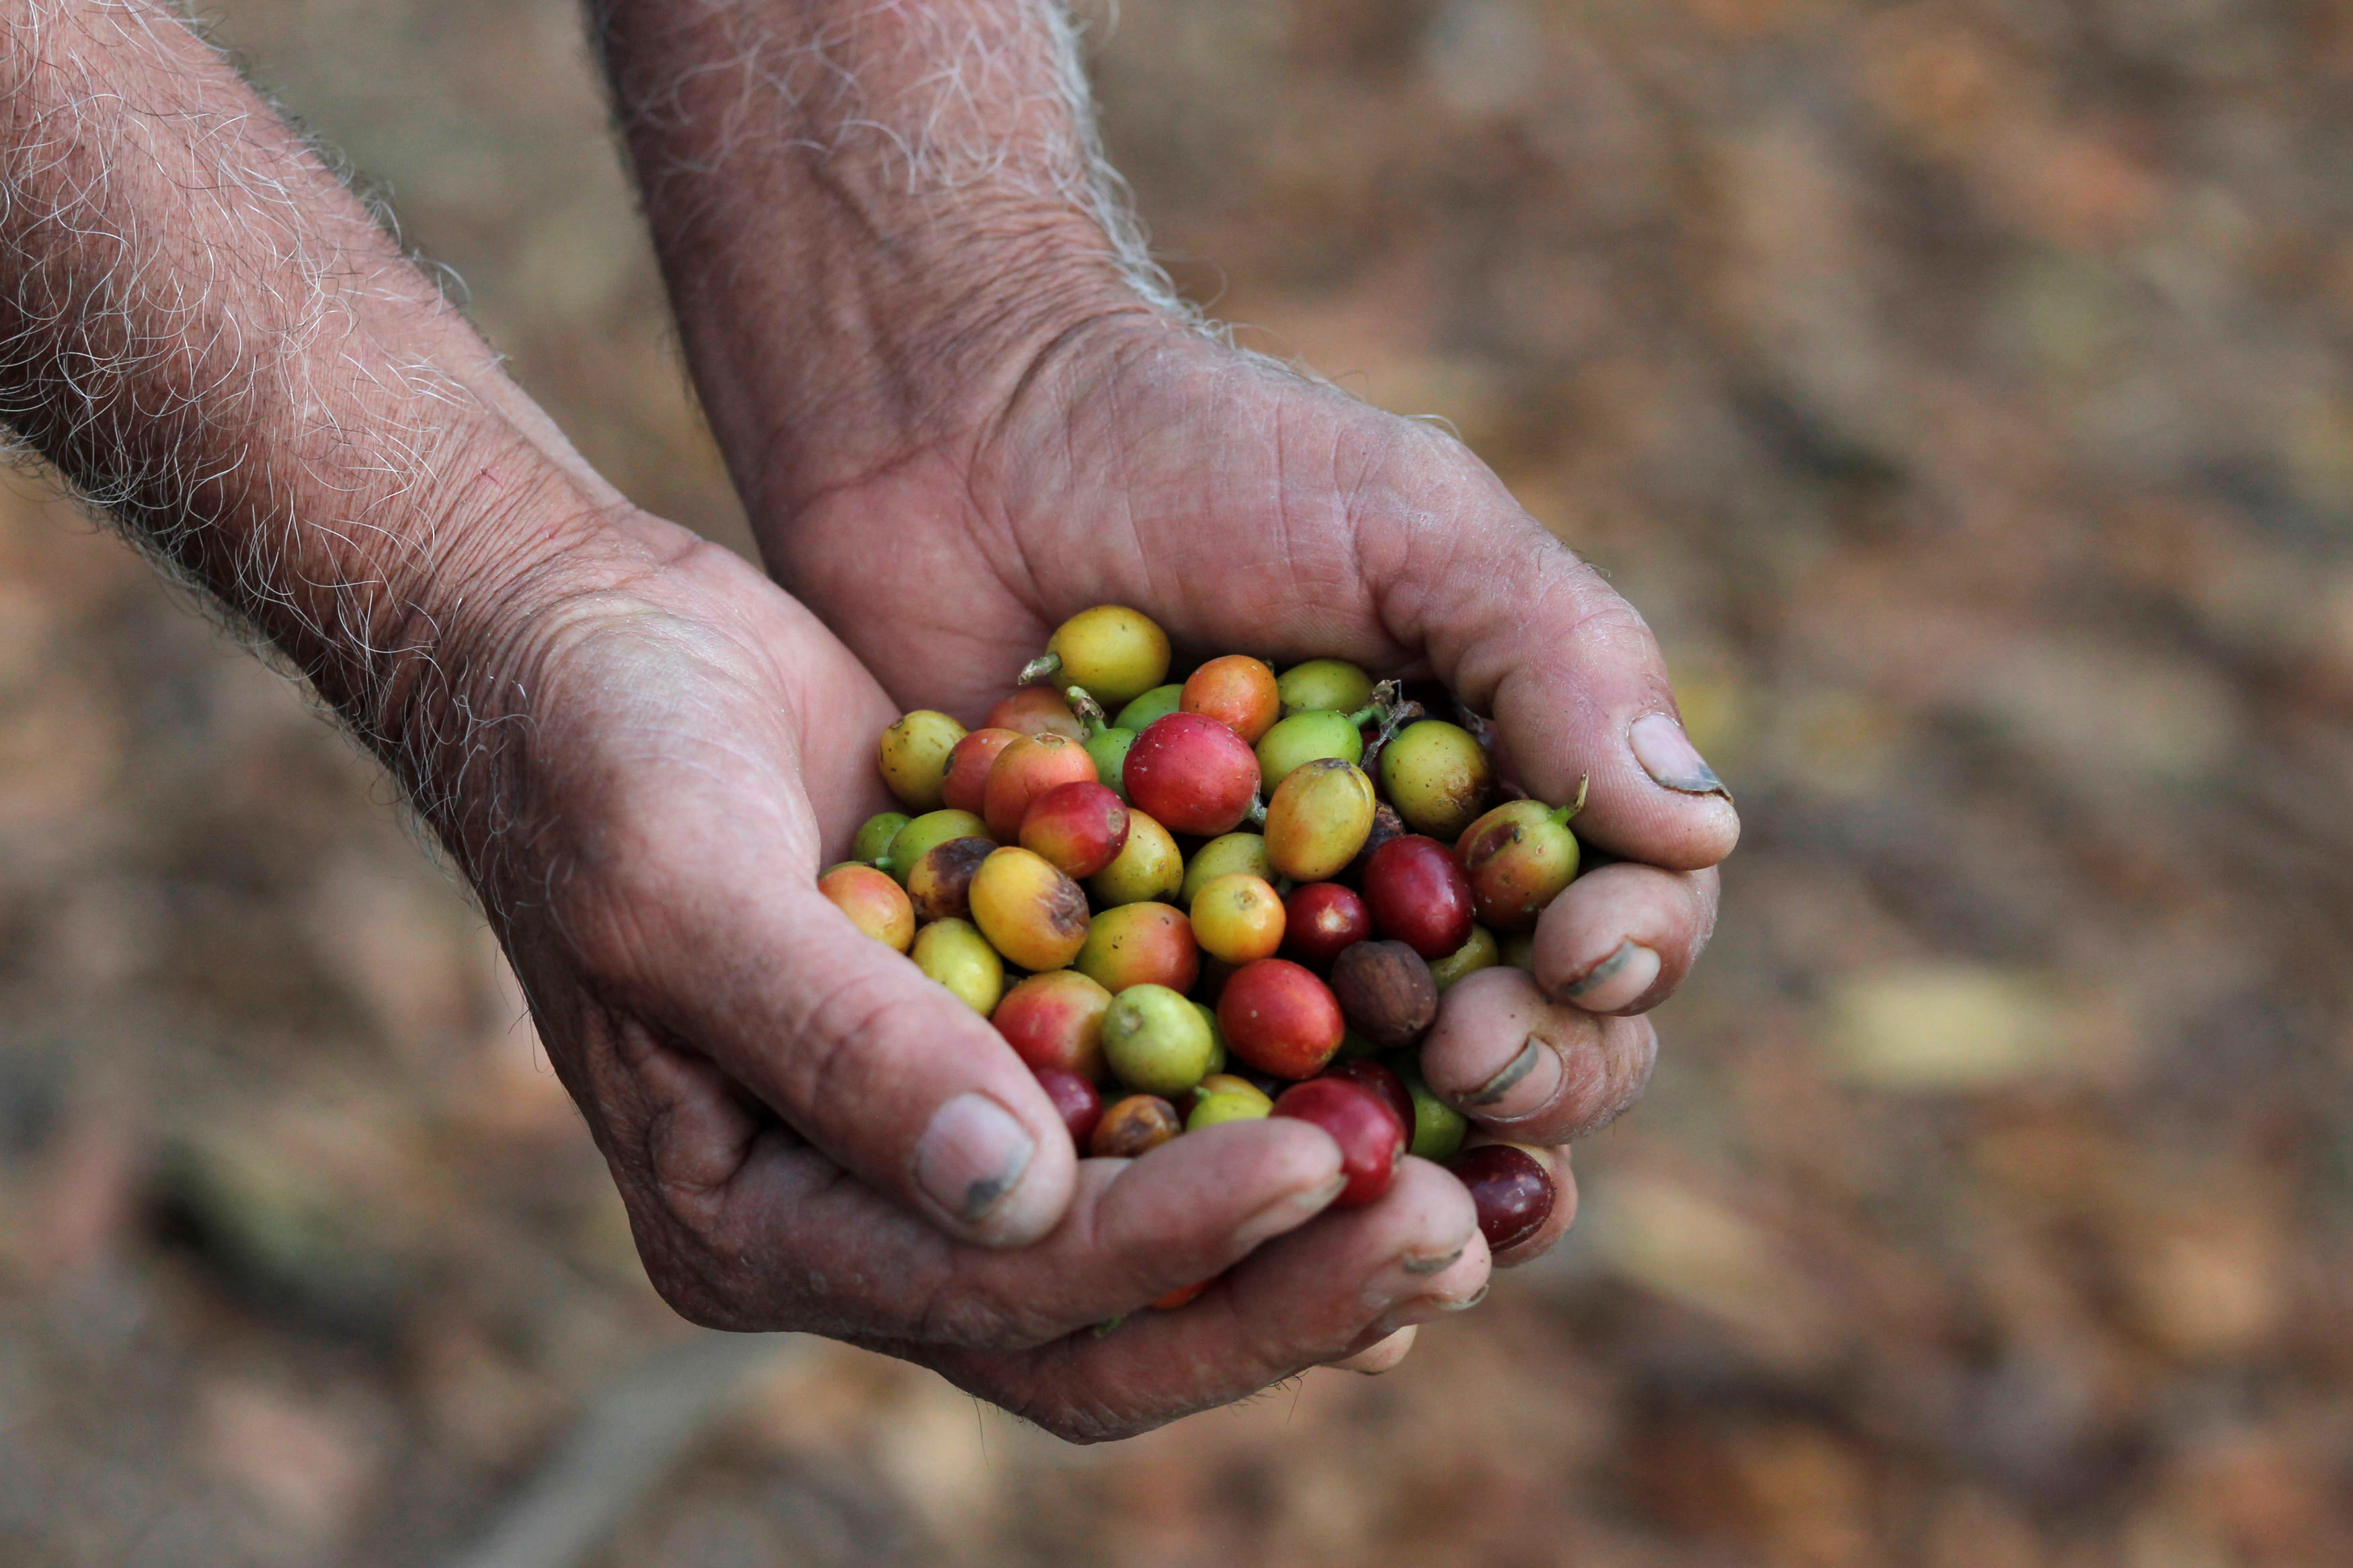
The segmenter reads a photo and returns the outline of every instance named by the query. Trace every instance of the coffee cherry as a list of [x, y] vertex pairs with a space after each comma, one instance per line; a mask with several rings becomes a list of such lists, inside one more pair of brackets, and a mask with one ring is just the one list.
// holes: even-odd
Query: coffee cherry
[[924, 814], [913, 819], [893, 838], [883, 866], [903, 884], [914, 867], [931, 849], [957, 838], [973, 837], [991, 839], [986, 822], [970, 812], [952, 808]]
[[1103, 1108], [1099, 1091], [1086, 1078], [1066, 1071], [1050, 1068], [1035, 1069], [1035, 1077], [1061, 1118], [1076, 1148], [1085, 1151], [1093, 1131], [1102, 1120]]
[[1199, 975], [1199, 957], [1189, 920], [1182, 911], [1162, 903], [1147, 901], [1116, 906], [1095, 914], [1073, 962], [1080, 972], [1115, 994], [1132, 986], [1151, 984], [1180, 992], [1189, 991]]
[[1027, 849], [1010, 847], [997, 849], [985, 859], [968, 886], [973, 921], [1003, 957], [1026, 969], [1042, 971], [1062, 968], [1074, 959], [1086, 940], [1091, 918], [1083, 889], [1042, 858]]
[[971, 880], [986, 859], [998, 847], [993, 840], [977, 836], [952, 839], [929, 849], [906, 870], [907, 892], [919, 922], [949, 918], [970, 919], [969, 892]]
[[1373, 855], [1364, 873], [1364, 895], [1377, 929], [1386, 937], [1404, 942], [1428, 961], [1452, 953], [1469, 940], [1472, 925], [1472, 903], [1468, 881], [1451, 850], [1432, 838], [1411, 834], [1390, 840]]
[[1247, 743], [1254, 744], [1281, 716], [1281, 701], [1276, 676], [1263, 661], [1240, 654], [1213, 658], [1198, 668], [1184, 683], [1181, 710], [1204, 716], [1227, 725]]
[[1111, 865], [1086, 880], [1088, 890], [1100, 905], [1113, 906], [1175, 898], [1181, 887], [1185, 870], [1182, 856], [1172, 836], [1155, 817], [1131, 806], [1127, 840]]
[[1124, 805], [1127, 800], [1124, 779], [1125, 758], [1135, 739], [1135, 731], [1113, 726], [1091, 734], [1083, 743], [1090, 758], [1095, 764], [1098, 780], [1115, 793]]
[[1020, 731], [1004, 728], [983, 728], [968, 733], [952, 751], [943, 787], [943, 801], [948, 807], [978, 815], [984, 808], [987, 778], [998, 755], [1012, 741], [1020, 738]]
[[1409, 1095], [1412, 1108], [1408, 1152], [1421, 1158], [1443, 1163], [1459, 1151], [1469, 1130], [1468, 1118], [1431, 1092], [1420, 1073], [1416, 1054], [1408, 1052], [1393, 1058], [1393, 1067]]
[[1326, 1078], [1296, 1084], [1277, 1098], [1271, 1115], [1296, 1118], [1323, 1128], [1339, 1145], [1346, 1184], [1333, 1203], [1335, 1208], [1360, 1207], [1375, 1201], [1388, 1190], [1404, 1151], [1404, 1132], [1395, 1113], [1373, 1092], [1356, 1083]]
[[1534, 973], [1535, 941], [1532, 933], [1521, 932], [1510, 935], [1503, 939], [1499, 953], [1500, 961], [1503, 964]]
[[1171, 651], [1166, 633], [1150, 617], [1125, 606], [1105, 605], [1082, 611], [1063, 622], [1048, 641], [1046, 655], [1021, 671], [1024, 681], [1051, 677], [1062, 685], [1078, 684], [1106, 709], [1117, 709], [1159, 683], [1167, 672]]
[[1223, 723], [1188, 711], [1158, 719], [1140, 733], [1126, 756], [1123, 777], [1132, 804], [1176, 832], [1212, 837], [1234, 829], [1250, 812], [1259, 783], [1257, 758], [1239, 735]]
[[992, 1014], [1004, 990], [1003, 961], [972, 923], [959, 919], [944, 919], [926, 925], [917, 932], [910, 953], [919, 969], [986, 1017]]
[[1243, 830], [1219, 836], [1199, 847], [1188, 860], [1178, 900], [1188, 908], [1207, 882], [1227, 874], [1244, 873], [1271, 881], [1275, 874], [1267, 858], [1263, 837], [1254, 831]]
[[1276, 871], [1297, 881], [1324, 881], [1343, 870], [1358, 852], [1372, 826], [1377, 803], [1371, 780], [1359, 769], [1338, 759], [1323, 759], [1304, 763], [1283, 780], [1269, 803], [1264, 830], [1268, 858]]
[[1492, 1252], [1500, 1252], [1532, 1237], [1549, 1217], [1557, 1197], [1554, 1180], [1545, 1165], [1526, 1151], [1509, 1143], [1491, 1143], [1462, 1152], [1444, 1163], [1472, 1194], [1480, 1227]]
[[853, 840], [852, 858], [871, 865], [887, 858], [892, 842], [900, 829], [905, 826], [911, 819], [905, 813], [885, 812], [868, 818], [860, 827]]
[[1134, 1158], [1176, 1136], [1183, 1127], [1175, 1109], [1166, 1100], [1146, 1093], [1128, 1095], [1106, 1107], [1089, 1141], [1088, 1152], [1096, 1157]]
[[948, 714], [920, 709], [904, 714], [882, 732], [877, 759], [883, 779], [893, 795], [913, 813], [940, 809], [944, 802], [942, 794], [950, 755], [967, 731]]
[[1482, 746], [1465, 730], [1442, 721], [1426, 720], [1407, 726], [1381, 752], [1378, 764], [1384, 794], [1413, 829], [1451, 843], [1480, 816], [1493, 782], [1493, 768]]
[[1313, 710], [1282, 720], [1266, 731], [1253, 747], [1260, 764], [1262, 789], [1272, 790], [1298, 766], [1321, 759], [1335, 759], [1354, 764], [1361, 762], [1364, 751], [1361, 731], [1346, 714]]
[[1302, 712], [1324, 710], [1353, 714], [1372, 701], [1374, 684], [1370, 676], [1357, 666], [1335, 658], [1319, 658], [1304, 662], [1283, 672], [1277, 684], [1282, 712], [1286, 717]]
[[1213, 1007], [1196, 998], [1193, 1003], [1211, 1032], [1212, 1048], [1210, 1074], [1215, 1075], [1223, 1074], [1228, 1065], [1228, 1049]]
[[1149, 1306], [1155, 1310], [1171, 1311], [1179, 1310], [1197, 1300], [1217, 1282], [1218, 1275], [1209, 1279], [1175, 1289], [1154, 1300]]
[[1580, 846], [1567, 824], [1573, 814], [1572, 807], [1553, 808], [1537, 800], [1508, 802], [1486, 813], [1464, 830], [1456, 847], [1472, 889], [1476, 916], [1481, 922], [1500, 933], [1532, 931], [1539, 913], [1577, 876]]
[[1072, 782], [1057, 785], [1034, 797], [1022, 819], [1018, 836], [1021, 846], [1039, 854], [1073, 879], [1090, 877], [1109, 866], [1124, 845], [1129, 829], [1129, 812], [1114, 792], [1095, 782]]
[[1161, 717], [1180, 710], [1183, 688], [1182, 683], [1170, 683], [1155, 687], [1120, 709], [1113, 721], [1116, 727], [1138, 732]]
[[1101, 1078], [1105, 1068], [1101, 1038], [1103, 1016], [1113, 1002], [1112, 993], [1077, 970], [1060, 969], [1030, 975], [1008, 989], [990, 1018], [993, 1025], [1028, 1066], [1041, 1075], [1051, 1068], [1092, 1081]]
[[1024, 686], [998, 701], [986, 715], [986, 727], [1010, 729], [1027, 735], [1058, 734], [1075, 742], [1084, 741], [1086, 731], [1060, 689], [1051, 686]]
[[1004, 747], [991, 768], [984, 798], [984, 815], [992, 836], [1008, 844], [1015, 842], [1032, 800], [1062, 783], [1097, 783], [1092, 761], [1079, 742], [1055, 733], [1021, 737]]
[[1237, 1096], [1254, 1101], [1261, 1110], [1271, 1110], [1272, 1100], [1265, 1089], [1245, 1078], [1227, 1072], [1213, 1070], [1204, 1078], [1194, 1092], [1196, 1101], [1213, 1095]]
[[818, 889], [865, 933], [898, 952], [905, 952], [914, 935], [914, 916], [906, 894], [892, 878], [876, 868], [852, 862], [832, 868], [818, 880]]
[[1218, 1002], [1218, 1021], [1229, 1050], [1243, 1062], [1282, 1079], [1306, 1079], [1321, 1069], [1337, 1050], [1345, 1029], [1341, 1010], [1330, 989], [1308, 969], [1282, 959], [1262, 959], [1242, 966], [1227, 982]]
[[1342, 952], [1333, 963], [1329, 984], [1351, 1028], [1379, 1050], [1394, 1049], [1410, 1044], [1430, 1025], [1436, 1014], [1438, 991], [1428, 965], [1410, 947], [1399, 941], [1362, 942]]
[[1253, 1090], [1248, 1094], [1219, 1092], [1199, 1096], [1186, 1117], [1186, 1131], [1195, 1131], [1206, 1127], [1231, 1121], [1264, 1119], [1271, 1113], [1272, 1102], [1267, 1097]]
[[1455, 952], [1431, 963], [1429, 969], [1440, 994], [1467, 975], [1479, 970], [1496, 966], [1499, 961], [1499, 947], [1493, 933], [1474, 923], [1468, 940]]
[[1193, 899], [1190, 912], [1194, 938], [1204, 952], [1237, 965], [1272, 956], [1281, 946], [1285, 919], [1283, 903], [1265, 879], [1243, 871], [1212, 878]]
[[1356, 1058], [1334, 1062], [1321, 1076], [1324, 1079], [1352, 1082], [1374, 1093], [1396, 1118], [1402, 1136], [1409, 1138], [1415, 1121], [1412, 1099], [1398, 1074], [1381, 1061], [1372, 1058]]
[[1319, 973], [1325, 973], [1343, 949], [1373, 937], [1370, 915], [1358, 893], [1338, 882], [1311, 882], [1296, 888], [1285, 900], [1286, 922], [1282, 954]]
[[1177, 991], [1155, 984], [1139, 984], [1117, 993], [1103, 1019], [1102, 1042], [1105, 1058], [1114, 1078], [1131, 1089], [1172, 1099], [1191, 1091], [1210, 1070], [1212, 1048], [1209, 1030], [1192, 1004]]

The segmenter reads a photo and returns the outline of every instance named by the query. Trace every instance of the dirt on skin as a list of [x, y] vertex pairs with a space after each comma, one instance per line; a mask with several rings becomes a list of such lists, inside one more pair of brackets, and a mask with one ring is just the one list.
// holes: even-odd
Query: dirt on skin
[[[1329, 1372], [1129, 1444], [1071, 1450], [894, 1363], [830, 1345], [764, 1372], [596, 1561], [612, 1567], [924, 1563], [1641, 1568], [2318, 1568], [2353, 1538], [2353, 11], [2142, 0], [1677, 0], [1648, 6], [1509, 0], [1148, 0], [1088, 15], [1111, 144], [1178, 283], [1268, 351], [1391, 409], [1445, 419], [1651, 619], [1674, 668], [1688, 727], [1745, 813], [1714, 950], [1669, 1007], [1648, 1099], [1577, 1153], [1584, 1209], [1568, 1240], [1376, 1381]], [[479, 922], [396, 817], [383, 777], [107, 538], [26, 481], [0, 503], [0, 1561], [30, 1565], [427, 1564], [478, 1530], [590, 1394], [681, 1330], [644, 1286], [617, 1201]], [[565, 0], [248, 0], [222, 29], [290, 106], [394, 195], [407, 239], [463, 274], [477, 318], [594, 462], [649, 507], [741, 543], [743, 528], [682, 379], [571, 6]]]

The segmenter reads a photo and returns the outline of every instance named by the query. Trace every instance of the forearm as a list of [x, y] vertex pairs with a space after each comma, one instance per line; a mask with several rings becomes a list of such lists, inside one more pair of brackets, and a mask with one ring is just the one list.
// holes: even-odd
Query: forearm
[[322, 163], [172, 11], [145, 1], [16, 0], [0, 12], [0, 417], [77, 485], [280, 647], [387, 757], [417, 769], [420, 710], [446, 706], [457, 634], [481, 626], [483, 605], [599, 530], [593, 519], [618, 502], [512, 384], [477, 337]]
[[758, 528], [791, 513], [797, 502], [912, 452], [951, 439], [1059, 338], [1094, 318], [1163, 305], [1101, 167], [1083, 79], [1060, 0], [598, 0], [596, 26], [696, 381]]

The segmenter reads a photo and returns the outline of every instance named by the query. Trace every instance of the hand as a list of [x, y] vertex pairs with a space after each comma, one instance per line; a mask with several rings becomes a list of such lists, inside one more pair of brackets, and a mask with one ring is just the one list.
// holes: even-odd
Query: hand
[[[1450, 991], [1423, 1057], [1429, 1082], [1494, 1137], [1556, 1145], [1599, 1129], [1640, 1094], [1656, 1048], [1645, 1012], [1672, 992], [1706, 941], [1715, 918], [1716, 863], [1733, 847], [1738, 823], [1728, 796], [1682, 732], [1657, 647], [1634, 609], [1530, 519], [1461, 443], [1139, 310], [1105, 313], [1051, 337], [1049, 349], [985, 384], [1011, 389], [937, 425], [946, 433], [848, 480], [821, 474], [758, 487], [780, 499], [760, 531], [776, 574], [833, 625], [900, 702], [976, 718], [1064, 616], [1095, 602], [1134, 604], [1197, 652], [1248, 650], [1279, 661], [1335, 654], [1385, 673], [1433, 671], [1474, 707], [1493, 713], [1521, 783], [1541, 799], [1565, 803], [1590, 781], [1577, 834], [1620, 859], [1571, 884], [1539, 923], [1535, 984], [1516, 972], [1477, 977]], [[1497, 1262], [1521, 1262], [1551, 1246], [1574, 1209], [1565, 1202], [1552, 1225]]]
[[[1134, 1161], [1078, 1160], [1056, 1114], [1020, 1061], [983, 1020], [844, 918], [813, 886], [819, 867], [883, 799], [873, 768], [874, 740], [896, 710], [871, 676], [809, 614], [733, 557], [649, 519], [628, 528], [653, 542], [638, 569], [505, 612], [478, 638], [477, 709], [501, 714], [446, 752], [470, 771], [444, 792], [445, 831], [462, 847], [557, 1066], [612, 1166], [653, 1283], [684, 1316], [716, 1327], [811, 1329], [940, 1367], [965, 1385], [1072, 1439], [1117, 1436], [1236, 1398], [1481, 1294], [1488, 1260], [1461, 1188], [1432, 1165], [1410, 1161], [1385, 1202], [1300, 1229], [1338, 1191], [1338, 1151], [1319, 1129], [1282, 1120], [1204, 1130]], [[1232, 1268], [1215, 1289], [1180, 1312], [1142, 1310], [1155, 1297]]]

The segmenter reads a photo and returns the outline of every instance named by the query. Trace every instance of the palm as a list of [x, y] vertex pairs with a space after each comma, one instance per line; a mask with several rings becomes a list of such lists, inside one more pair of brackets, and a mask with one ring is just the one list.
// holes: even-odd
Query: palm
[[1271, 655], [1341, 654], [1383, 667], [1415, 659], [1424, 651], [1387, 622], [1360, 554], [1373, 529], [1393, 542], [1400, 475], [1414, 468], [1413, 489], [1473, 488], [1500, 501], [1492, 479], [1453, 442], [1197, 337], [1152, 325], [1102, 327], [1031, 376], [1007, 406], [973, 428], [816, 502], [771, 551], [786, 585], [811, 601], [898, 698], [969, 714], [994, 699], [1062, 616], [1093, 602], [1125, 602], [1150, 609], [1179, 642], [1207, 652], [1242, 647]]

